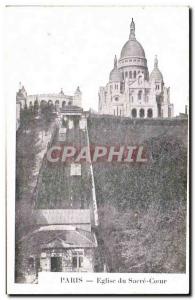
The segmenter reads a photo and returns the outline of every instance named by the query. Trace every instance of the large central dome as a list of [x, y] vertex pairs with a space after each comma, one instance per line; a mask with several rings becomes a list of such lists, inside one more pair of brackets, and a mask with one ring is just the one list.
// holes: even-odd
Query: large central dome
[[132, 56], [134, 57], [138, 57], [145, 58], [145, 53], [143, 48], [141, 44], [136, 40], [128, 40], [123, 47], [121, 51], [121, 56], [120, 58], [128, 57]]
[[138, 57], [145, 58], [145, 53], [143, 48], [141, 44], [136, 40], [135, 35], [135, 25], [133, 19], [132, 20], [130, 27], [130, 33], [129, 40], [126, 42], [121, 51], [121, 59], [127, 57]]

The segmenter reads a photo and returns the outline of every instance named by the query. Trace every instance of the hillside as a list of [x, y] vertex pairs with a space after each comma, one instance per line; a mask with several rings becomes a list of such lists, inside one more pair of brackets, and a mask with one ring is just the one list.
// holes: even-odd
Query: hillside
[[[147, 162], [143, 163], [134, 162], [128, 163], [114, 161], [109, 163], [104, 160], [93, 163], [93, 169], [99, 220], [99, 226], [92, 225], [97, 237], [98, 247], [96, 251], [95, 271], [102, 272], [105, 267], [108, 272], [165, 272], [180, 273], [185, 272], [186, 264], [185, 250], [187, 177], [187, 137], [188, 125], [186, 119], [133, 120], [128, 118], [120, 118], [108, 116], [89, 115], [87, 120], [89, 137], [91, 148], [95, 146], [143, 146], [146, 152]], [[50, 164], [46, 158], [46, 152], [51, 146], [59, 144], [58, 135], [59, 128], [52, 128], [53, 121], [49, 123], [38, 120], [34, 120], [22, 129], [17, 136], [17, 170], [16, 211], [17, 236], [22, 236], [34, 226], [33, 222], [30, 218], [32, 209], [91, 209], [91, 215], [93, 219], [92, 192], [92, 182], [90, 170], [90, 164], [84, 161], [81, 162], [81, 176], [70, 176], [70, 165], [60, 161]], [[71, 145], [81, 147], [87, 144], [87, 131], [80, 128], [76, 119], [71, 117], [75, 124], [73, 129], [67, 128], [64, 146]]]
[[101, 162], [93, 165], [100, 224], [98, 231], [99, 240], [105, 254], [105, 262], [110, 272], [185, 272], [185, 225], [187, 177], [187, 120], [176, 119], [172, 120], [131, 120], [127, 118], [122, 118], [98, 116], [91, 116], [88, 120], [88, 124], [90, 143], [100, 145], [144, 145], [148, 154], [148, 162], [144, 164], [133, 163], [129, 164], [122, 164], [115, 162], [109, 164]]

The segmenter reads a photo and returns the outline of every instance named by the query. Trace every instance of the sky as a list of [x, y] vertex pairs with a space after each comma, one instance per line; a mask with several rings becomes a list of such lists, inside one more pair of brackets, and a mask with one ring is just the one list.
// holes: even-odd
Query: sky
[[150, 73], [154, 67], [154, 55], [158, 56], [159, 65], [166, 87], [170, 86], [171, 101], [174, 105], [175, 116], [184, 111], [185, 107], [189, 100], [189, 45], [188, 12], [187, 7], [138, 7], [124, 6], [76, 7], [7, 7], [5, 14], [5, 65], [6, 69], [5, 78], [6, 91], [11, 89], [14, 95], [18, 89], [20, 81], [25, 87], [28, 94], [51, 93], [58, 93], [62, 87], [65, 94], [72, 95], [78, 85], [82, 92], [82, 103], [85, 110], [91, 108], [97, 111], [98, 105], [98, 88], [107, 84], [110, 72], [113, 67], [114, 55], [119, 59], [122, 48], [129, 36], [131, 18], [134, 19], [136, 30], [136, 38], [142, 45], [145, 51]]

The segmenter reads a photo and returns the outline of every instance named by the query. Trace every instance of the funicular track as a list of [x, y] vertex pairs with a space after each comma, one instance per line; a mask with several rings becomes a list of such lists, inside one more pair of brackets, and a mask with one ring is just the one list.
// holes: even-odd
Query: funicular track
[[[35, 193], [35, 208], [40, 209], [61, 209], [88, 209], [93, 210], [92, 200], [92, 181], [90, 168], [90, 164], [87, 162], [81, 162], [81, 176], [70, 176], [70, 162], [62, 162], [61, 159], [54, 163], [48, 162], [45, 154], [39, 176]], [[78, 149], [82, 147], [87, 146], [88, 141], [87, 138], [87, 133], [79, 128], [79, 122], [75, 123], [74, 128], [67, 128], [66, 134], [66, 138], [64, 142], [59, 142], [58, 139], [59, 127], [56, 131], [48, 148], [59, 144], [63, 147], [72, 145]]]

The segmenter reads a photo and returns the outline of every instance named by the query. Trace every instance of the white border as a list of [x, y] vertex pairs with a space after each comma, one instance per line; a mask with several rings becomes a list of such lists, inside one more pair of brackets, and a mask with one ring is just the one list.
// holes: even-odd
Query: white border
[[[15, 153], [15, 139], [15, 101], [12, 100], [15, 99], [15, 91], [12, 91], [13, 98], [8, 98], [6, 94], [1, 94], [5, 97], [7, 104], [7, 114], [6, 112], [7, 120], [7, 181], [7, 206], [8, 228], [7, 246], [13, 251], [9, 251], [8, 256], [8, 270], [13, 270], [14, 262], [14, 254], [15, 250], [14, 243], [14, 239], [13, 232], [14, 234], [15, 206], [15, 188], [15, 155], [12, 154]], [[46, 290], [42, 291], [39, 285], [35, 285], [19, 284], [13, 284], [14, 280], [14, 272], [11, 276], [9, 271], [8, 282], [8, 293], [35, 294], [35, 293], [42, 294], [42, 293], [46, 294]], [[143, 1], [131, 1], [130, 3], [126, 1], [85, 1], [85, 3], [81, 3], [80, 1], [63, 1], [59, 0], [57, 5], [109, 5], [135, 5], [133, 6], [143, 5]], [[177, 288], [177, 292], [182, 285], [181, 282], [185, 283], [184, 289], [187, 294], [188, 290], [186, 285], [189, 278], [183, 275], [179, 274], [159, 274], [170, 277], [173, 277], [175, 284], [171, 285]], [[31, 5], [29, 4], [38, 5], [56, 5], [56, 1], [42, 1], [32, 1], [27, 3], [27, 1], [6, 1], [5, 5]], [[178, 1], [172, 1], [172, 3], [169, 1], [163, 1], [163, 5], [178, 5]], [[148, 3], [150, 6], [156, 4], [156, 1], [144, 1], [144, 7]], [[54, 294], [51, 290], [51, 286], [44, 287], [47, 288], [47, 293]], [[180, 5], [187, 5], [186, 1], [180, 1]], [[76, 293], [80, 290], [74, 287], [72, 292]], [[58, 294], [60, 290], [65, 288], [57, 287], [58, 291], [54, 291]], [[139, 277], [144, 274], [131, 274]], [[90, 287], [84, 292], [89, 294]], [[87, 273], [92, 276], [97, 276], [97, 274], [91, 274]], [[109, 277], [116, 274], [109, 274], [108, 273]], [[169, 292], [170, 294], [176, 292], [174, 287], [174, 292]], [[143, 294], [147, 293], [144, 288]], [[189, 224], [189, 217], [187, 220], [187, 224]], [[187, 264], [187, 270], [189, 269], [189, 265]], [[149, 293], [151, 293], [151, 289], [148, 289]], [[189, 230], [186, 235], [189, 236]], [[141, 290], [139, 290], [139, 294], [141, 294]], [[110, 290], [109, 293], [114, 294]], [[189, 210], [189, 203], [188, 205], [188, 212]], [[188, 257], [186, 257], [187, 261], [188, 262]], [[154, 274], [154, 276], [158, 275], [158, 274]], [[100, 288], [103, 290], [106, 288]], [[105, 290], [103, 293], [107, 293]], [[70, 276], [70, 273], [67, 274]], [[105, 276], [105, 272], [103, 275]], [[130, 274], [126, 274], [129, 276]]]

